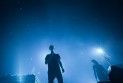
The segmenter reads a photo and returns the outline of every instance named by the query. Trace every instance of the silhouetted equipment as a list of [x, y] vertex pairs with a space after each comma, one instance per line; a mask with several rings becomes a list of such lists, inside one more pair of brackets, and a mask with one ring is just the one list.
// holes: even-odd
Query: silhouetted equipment
[[17, 76], [9, 75], [0, 77], [0, 83], [39, 83], [39, 82], [36, 76], [32, 74], [30, 75], [23, 75], [19, 76], [15, 75]]
[[112, 64], [111, 69], [109, 73], [109, 78], [111, 82], [112, 83], [123, 83], [123, 64], [118, 64], [120, 65], [113, 65]]
[[97, 82], [100, 83], [112, 83], [109, 81], [100, 81], [102, 82]]

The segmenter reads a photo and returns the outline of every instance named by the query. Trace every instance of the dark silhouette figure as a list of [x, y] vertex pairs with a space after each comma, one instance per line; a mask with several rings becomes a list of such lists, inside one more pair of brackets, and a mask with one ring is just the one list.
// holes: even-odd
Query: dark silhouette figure
[[98, 82], [100, 82], [109, 81], [108, 74], [107, 72], [102, 65], [99, 64], [96, 60], [92, 60], [93, 64], [94, 62], [93, 66], [94, 74], [97, 81]]
[[57, 78], [58, 82], [59, 83], [63, 83], [63, 80], [60, 68], [61, 67], [63, 73], [64, 71], [64, 69], [60, 60], [60, 58], [59, 54], [55, 54], [53, 50], [54, 48], [53, 44], [52, 46], [51, 44], [49, 47], [49, 50], [52, 52], [46, 56], [45, 59], [45, 64], [48, 64], [48, 83], [53, 83], [54, 79]]

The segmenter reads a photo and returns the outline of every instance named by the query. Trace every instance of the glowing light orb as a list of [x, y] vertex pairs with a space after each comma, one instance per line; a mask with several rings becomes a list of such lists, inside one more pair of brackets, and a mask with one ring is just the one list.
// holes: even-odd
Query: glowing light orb
[[97, 54], [104, 54], [104, 52], [102, 48], [97, 48], [96, 51]]

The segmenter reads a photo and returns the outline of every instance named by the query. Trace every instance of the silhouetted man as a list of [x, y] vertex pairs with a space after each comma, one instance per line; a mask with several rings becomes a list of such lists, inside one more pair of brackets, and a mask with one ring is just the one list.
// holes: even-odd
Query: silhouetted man
[[49, 50], [52, 52], [46, 56], [45, 59], [45, 64], [48, 64], [48, 83], [53, 83], [53, 81], [56, 77], [58, 81], [58, 83], [63, 83], [63, 80], [60, 68], [61, 67], [63, 73], [64, 71], [64, 69], [60, 60], [60, 58], [59, 54], [55, 54], [53, 50], [54, 48], [53, 44], [52, 46], [51, 44], [49, 47]]

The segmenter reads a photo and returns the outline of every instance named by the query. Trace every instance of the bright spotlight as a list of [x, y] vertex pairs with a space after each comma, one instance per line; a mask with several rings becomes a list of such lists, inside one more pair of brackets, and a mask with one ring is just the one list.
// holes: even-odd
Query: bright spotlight
[[104, 54], [104, 52], [102, 48], [97, 48], [96, 51], [96, 53], [100, 54]]

